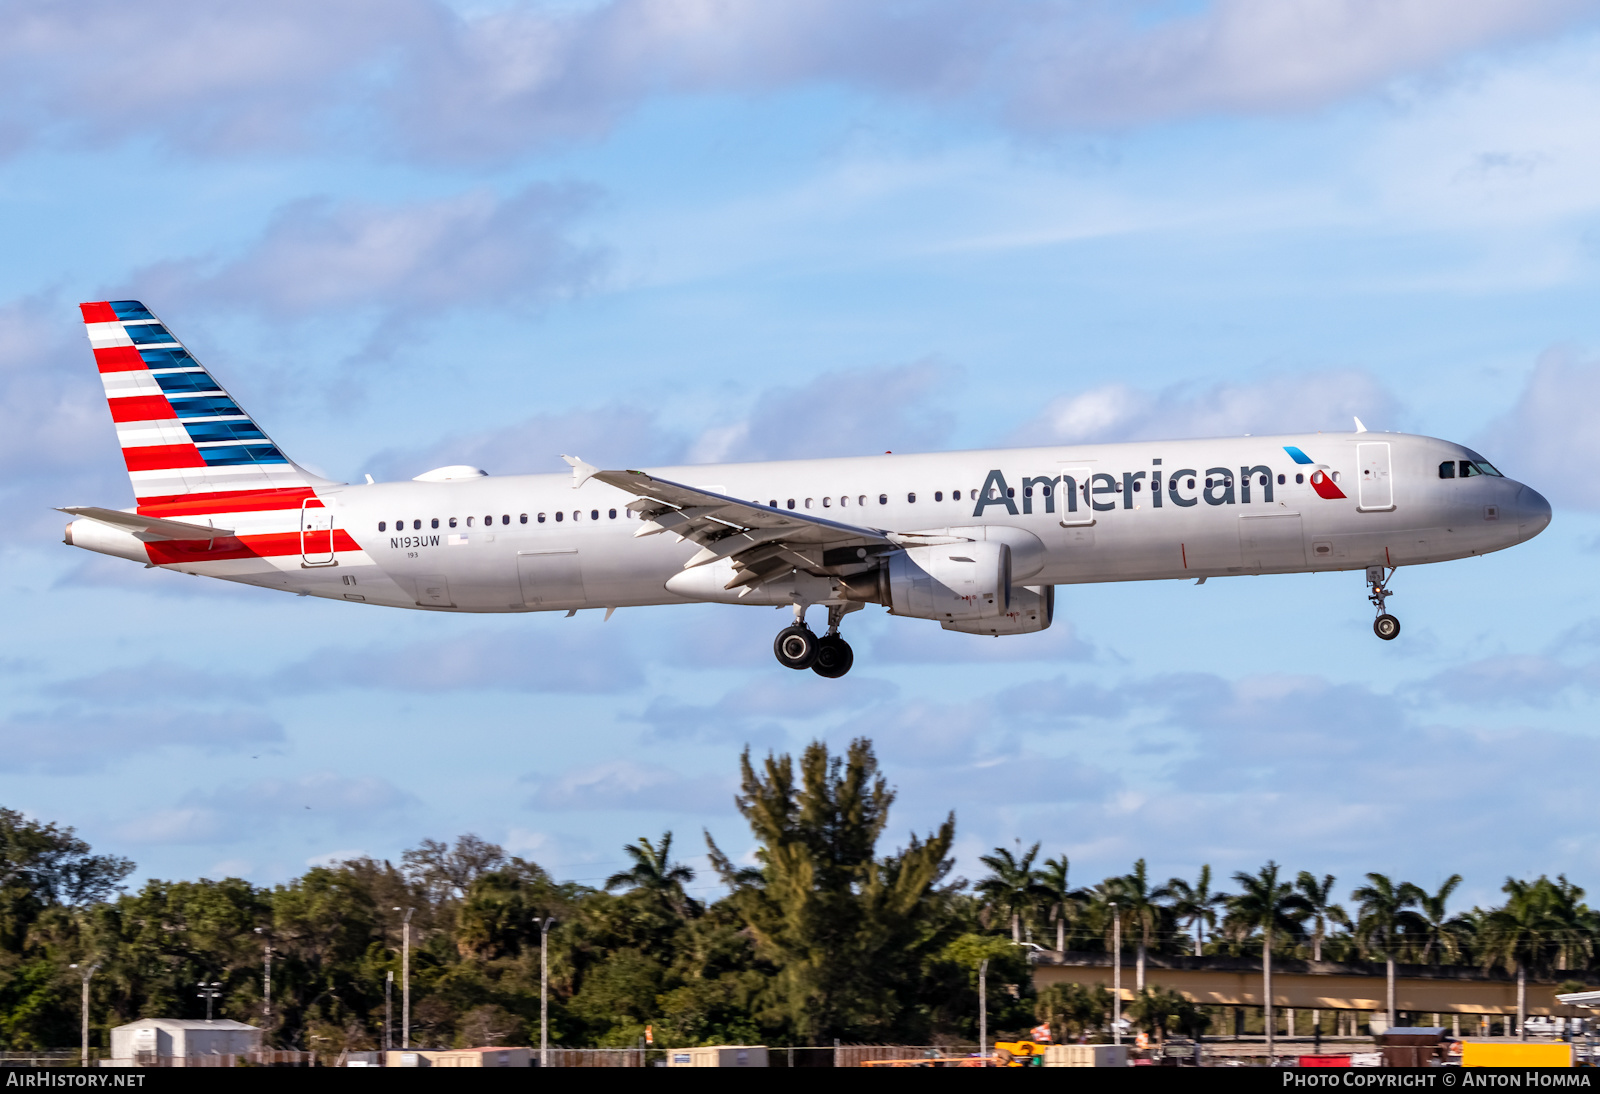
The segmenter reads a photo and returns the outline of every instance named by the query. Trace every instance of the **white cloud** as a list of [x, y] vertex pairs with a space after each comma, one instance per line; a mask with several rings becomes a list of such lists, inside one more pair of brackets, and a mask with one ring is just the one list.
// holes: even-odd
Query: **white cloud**
[[737, 786], [731, 776], [684, 776], [667, 768], [647, 765], [633, 760], [618, 759], [576, 769], [554, 777], [531, 775], [524, 778], [536, 787], [527, 801], [528, 808], [538, 811], [642, 810], [700, 814], [726, 812]]
[[1018, 428], [1011, 441], [1020, 444], [1072, 443], [1271, 434], [1320, 430], [1348, 432], [1354, 428], [1352, 417], [1360, 416], [1371, 429], [1396, 427], [1402, 412], [1396, 400], [1377, 379], [1364, 371], [1344, 369], [1310, 370], [1272, 376], [1253, 382], [1220, 382], [1204, 389], [1184, 383], [1153, 392], [1117, 382], [1052, 400], [1039, 416]]
[[1532, 485], [1556, 505], [1591, 510], [1600, 508], [1600, 482], [1592, 471], [1600, 459], [1600, 361], [1568, 348], [1555, 348], [1541, 354], [1517, 403], [1486, 430], [1477, 447], [1507, 475]]
[[569, 222], [592, 201], [593, 192], [583, 187], [534, 184], [505, 199], [482, 189], [442, 199], [390, 206], [309, 198], [286, 205], [243, 255], [217, 268], [196, 260], [166, 262], [131, 276], [145, 296], [171, 300], [195, 299], [247, 307], [276, 319], [350, 308], [376, 311], [394, 325], [451, 307], [532, 307], [555, 296], [579, 292], [595, 280], [604, 262], [602, 250], [571, 240]]

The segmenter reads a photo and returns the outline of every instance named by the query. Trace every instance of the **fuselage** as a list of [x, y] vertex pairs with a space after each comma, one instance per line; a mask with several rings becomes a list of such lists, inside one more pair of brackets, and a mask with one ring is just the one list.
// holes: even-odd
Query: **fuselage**
[[[963, 535], [981, 528], [1009, 543], [1015, 583], [1032, 586], [1396, 567], [1454, 560], [1504, 549], [1537, 535], [1550, 521], [1550, 506], [1534, 489], [1500, 475], [1475, 453], [1453, 442], [1404, 434], [1360, 432], [1045, 447], [647, 469], [652, 475], [772, 508], [882, 531]], [[233, 538], [151, 542], [88, 520], [69, 525], [68, 542], [176, 570], [345, 601], [434, 611], [512, 612], [718, 601], [758, 604], [832, 601], [826, 586], [765, 585], [753, 594], [724, 590], [719, 567], [683, 568], [700, 546], [668, 535], [636, 536], [642, 522], [628, 506], [635, 496], [594, 480], [575, 488], [573, 474], [435, 476], [439, 480], [333, 485], [221, 497], [198, 494], [160, 510], [163, 516], [235, 531]]]

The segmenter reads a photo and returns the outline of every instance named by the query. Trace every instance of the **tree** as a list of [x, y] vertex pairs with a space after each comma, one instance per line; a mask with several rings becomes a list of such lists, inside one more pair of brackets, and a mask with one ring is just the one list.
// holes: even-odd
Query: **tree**
[[402, 857], [402, 870], [411, 881], [422, 887], [432, 901], [437, 902], [463, 897], [478, 877], [505, 864], [507, 860], [505, 850], [468, 832], [458, 838], [453, 848], [442, 842], [426, 839], [415, 849], [404, 851]]
[[1078, 899], [1069, 887], [1069, 858], [1063, 854], [1045, 861], [1045, 868], [1040, 874], [1040, 883], [1051, 893], [1053, 901], [1051, 915], [1056, 927], [1056, 951], [1064, 951], [1066, 947], [1065, 935], [1067, 923]]
[[1022, 940], [1021, 925], [1024, 917], [1029, 917], [1037, 906], [1050, 900], [1055, 894], [1044, 882], [1042, 874], [1032, 867], [1041, 845], [1037, 842], [1019, 857], [1004, 847], [996, 847], [993, 854], [981, 856], [979, 861], [991, 869], [991, 874], [977, 883], [975, 890], [989, 907], [1009, 917], [1012, 941], [1019, 944]]
[[1086, 1034], [1105, 1025], [1112, 1010], [1112, 994], [1102, 985], [1087, 986], [1074, 983], [1048, 985], [1038, 993], [1035, 1002], [1035, 1017], [1051, 1025], [1054, 1036], [1063, 1043], [1075, 1036]]
[[1272, 945], [1275, 934], [1295, 938], [1300, 935], [1300, 923], [1310, 914], [1306, 899], [1295, 891], [1290, 883], [1279, 879], [1280, 866], [1271, 860], [1255, 874], [1234, 873], [1234, 881], [1240, 885], [1241, 892], [1230, 899], [1227, 923], [1242, 939], [1259, 930], [1263, 949], [1263, 1000], [1268, 1056], [1273, 1055], [1275, 1035], [1271, 972]]
[[1450, 916], [1446, 910], [1449, 897], [1462, 881], [1461, 875], [1454, 874], [1444, 882], [1436, 893], [1430, 894], [1419, 886], [1406, 882], [1400, 888], [1401, 896], [1412, 904], [1416, 910], [1410, 921], [1414, 929], [1408, 932], [1408, 939], [1423, 946], [1416, 956], [1423, 965], [1431, 963], [1436, 950], [1440, 958], [1453, 960], [1460, 955], [1464, 947], [1464, 940], [1471, 930], [1471, 922], [1460, 916]]
[[1417, 925], [1417, 919], [1408, 911], [1415, 897], [1402, 886], [1397, 886], [1386, 875], [1371, 872], [1367, 874], [1368, 884], [1352, 891], [1351, 898], [1359, 903], [1355, 932], [1358, 940], [1365, 948], [1384, 955], [1386, 966], [1386, 1000], [1387, 1022], [1392, 1026], [1396, 1021], [1395, 980], [1395, 962], [1403, 931]]
[[634, 862], [628, 870], [614, 874], [605, 881], [606, 890], [624, 887], [650, 893], [681, 916], [687, 918], [698, 913], [699, 907], [685, 892], [683, 886], [696, 878], [693, 869], [684, 864], [672, 862], [670, 856], [673, 834], [668, 830], [655, 845], [646, 837], [640, 837], [636, 844], [625, 845], [624, 850]]
[[1566, 926], [1557, 909], [1562, 896], [1545, 876], [1534, 882], [1524, 882], [1508, 877], [1502, 889], [1508, 896], [1505, 905], [1488, 913], [1482, 923], [1482, 953], [1486, 968], [1498, 964], [1515, 973], [1517, 986], [1517, 1025], [1520, 1036], [1526, 1038], [1526, 980], [1528, 968], [1544, 965], [1554, 944]]
[[878, 769], [870, 740], [856, 739], [843, 757], [831, 757], [822, 741], [808, 745], [797, 768], [788, 755], [769, 755], [758, 772], [746, 751], [741, 760], [741, 792], [735, 802], [758, 841], [759, 880], [742, 873], [707, 835], [713, 864], [732, 890], [729, 900], [748, 927], [759, 956], [774, 968], [765, 993], [766, 1011], [801, 1038], [885, 1037], [914, 1015], [910, 1002], [918, 989], [922, 962], [956, 933], [940, 913], [945, 893], [938, 886], [950, 868], [949, 852], [954, 836], [954, 814], [925, 839], [912, 836], [906, 849], [878, 858], [875, 851], [895, 795]]
[[1329, 923], [1350, 927], [1349, 916], [1340, 905], [1332, 901], [1332, 889], [1336, 879], [1334, 875], [1326, 874], [1319, 880], [1310, 871], [1302, 871], [1297, 875], [1295, 886], [1305, 903], [1308, 917], [1314, 924], [1311, 936], [1313, 961], [1318, 962], [1322, 961], [1322, 947]]
[[1136, 957], [1136, 992], [1144, 990], [1147, 952], [1152, 935], [1158, 929], [1167, 910], [1156, 902], [1167, 899], [1168, 891], [1162, 887], [1152, 888], [1149, 883], [1146, 861], [1142, 858], [1137, 860], [1132, 873], [1107, 880], [1106, 890], [1117, 904], [1117, 913], [1125, 928], [1132, 928], [1137, 931]]
[[1228, 895], [1211, 891], [1211, 867], [1207, 864], [1202, 866], [1196, 882], [1192, 885], [1183, 879], [1175, 877], [1169, 880], [1165, 888], [1171, 902], [1170, 909], [1173, 916], [1187, 924], [1195, 933], [1195, 955], [1204, 954], [1204, 933], [1206, 926], [1215, 929], [1217, 909], [1227, 906]]

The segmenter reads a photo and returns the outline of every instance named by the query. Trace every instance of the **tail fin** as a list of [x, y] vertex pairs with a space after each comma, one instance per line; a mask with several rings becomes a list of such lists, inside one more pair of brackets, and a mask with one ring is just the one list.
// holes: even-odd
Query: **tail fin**
[[291, 462], [173, 335], [138, 301], [81, 303], [80, 307], [140, 509], [208, 494], [240, 494], [327, 484], [326, 480], [307, 472]]

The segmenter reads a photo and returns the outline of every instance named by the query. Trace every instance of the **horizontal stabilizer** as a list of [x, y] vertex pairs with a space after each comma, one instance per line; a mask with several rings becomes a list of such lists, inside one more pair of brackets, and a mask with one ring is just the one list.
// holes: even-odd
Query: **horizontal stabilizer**
[[234, 536], [234, 530], [199, 525], [96, 507], [61, 507], [59, 511], [78, 517], [90, 519], [128, 531], [146, 540], [179, 540], [212, 539]]

